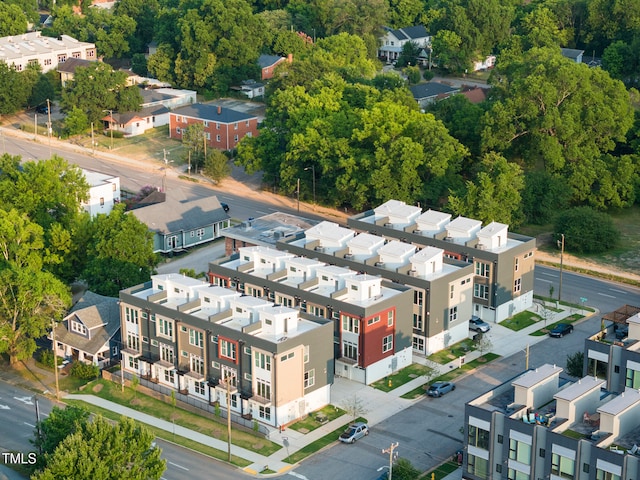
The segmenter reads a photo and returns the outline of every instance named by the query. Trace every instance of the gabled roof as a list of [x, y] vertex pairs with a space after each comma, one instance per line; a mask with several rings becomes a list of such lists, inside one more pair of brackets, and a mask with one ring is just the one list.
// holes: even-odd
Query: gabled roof
[[428, 37], [430, 36], [426, 29], [423, 25], [417, 25], [413, 26], [404, 27], [399, 29], [392, 29], [388, 27], [384, 27], [385, 30], [393, 35], [400, 40], [413, 40]]
[[173, 115], [179, 115], [204, 120], [230, 124], [231, 123], [253, 119], [257, 119], [256, 115], [251, 115], [227, 108], [210, 104], [203, 104], [198, 103], [174, 109], [171, 113]]
[[561, 48], [561, 52], [564, 57], [569, 58], [575, 60], [581, 55], [584, 54], [584, 50], [565, 48]]
[[57, 68], [58, 72], [70, 73], [74, 73], [78, 67], [86, 67], [90, 66], [96, 62], [92, 61], [76, 58], [71, 57], [64, 62], [59, 64]]
[[436, 97], [440, 95], [449, 95], [458, 92], [459, 88], [436, 82], [428, 82], [408, 87], [416, 100]]
[[287, 59], [284, 57], [273, 55], [264, 55], [264, 54], [259, 57], [257, 61], [258, 65], [262, 68], [267, 68], [265, 67], [273, 66]]
[[183, 230], [187, 231], [211, 225], [228, 219], [229, 217], [220, 204], [216, 196], [211, 196], [188, 201], [178, 201], [167, 198], [165, 202], [146, 206], [129, 212], [134, 215], [152, 231], [163, 234], [167, 234]]
[[148, 117], [169, 113], [169, 109], [161, 105], [148, 107], [136, 112], [114, 113], [112, 118], [109, 114], [101, 120], [111, 123], [123, 124], [126, 125], [134, 121], [141, 121]]
[[480, 87], [472, 87], [468, 88], [463, 88], [461, 94], [465, 96], [471, 103], [476, 104], [481, 103], [485, 101], [487, 97], [488, 89], [484, 89]]

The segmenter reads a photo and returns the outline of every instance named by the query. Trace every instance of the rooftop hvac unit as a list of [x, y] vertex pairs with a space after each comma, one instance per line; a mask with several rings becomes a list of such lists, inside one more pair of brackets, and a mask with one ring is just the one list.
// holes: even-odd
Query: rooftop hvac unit
[[479, 249], [480, 250], [485, 250], [486, 248], [487, 247], [483, 244], [477, 243], [479, 244], [476, 244], [475, 248]]
[[325, 248], [321, 246], [316, 246], [314, 249], [315, 251], [320, 252], [321, 252], [321, 253], [325, 251]]
[[375, 262], [375, 264], [373, 264], [377, 267], [384, 267], [385, 263], [380, 261], [379, 262]]
[[347, 259], [352, 259], [354, 255], [350, 253], [346, 253], [348, 254], [344, 254], [344, 258]]
[[417, 277], [417, 275], [418, 277], [417, 270], [413, 269], [408, 271], [409, 276], [413, 277]]
[[393, 224], [391, 223], [384, 223], [384, 227], [387, 227], [392, 228], [393, 226]]

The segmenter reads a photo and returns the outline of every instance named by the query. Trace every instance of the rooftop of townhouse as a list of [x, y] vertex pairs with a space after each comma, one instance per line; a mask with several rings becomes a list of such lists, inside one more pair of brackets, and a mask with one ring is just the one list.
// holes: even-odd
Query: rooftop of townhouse
[[222, 234], [227, 237], [263, 246], [271, 245], [275, 245], [278, 240], [291, 236], [318, 223], [318, 221], [305, 218], [281, 212], [273, 212], [275, 213], [256, 218], [250, 218], [240, 224], [224, 230]]
[[482, 221], [460, 216], [452, 220], [450, 214], [430, 209], [423, 212], [420, 207], [411, 206], [396, 200], [391, 200], [369, 211], [350, 217], [355, 221], [382, 226], [401, 232], [409, 233], [482, 250], [486, 250], [498, 253], [509, 249], [532, 239], [528, 237], [508, 232], [508, 225], [496, 222], [491, 222], [482, 228]]
[[260, 279], [264, 279], [280, 283], [291, 287], [349, 303], [355, 305], [366, 307], [395, 296], [401, 294], [401, 290], [384, 286], [382, 277], [357, 272], [348, 268], [327, 264], [318, 260], [300, 256], [267, 247], [255, 246], [253, 247], [240, 247], [238, 253], [215, 262], [219, 266], [229, 270], [247, 273]]
[[325, 221], [289, 240], [285, 240], [285, 244], [305, 249], [312, 256], [317, 252], [327, 254], [346, 259], [357, 264], [372, 266], [385, 270], [431, 281], [460, 270], [463, 267], [455, 262], [444, 262], [444, 250], [436, 247], [427, 247], [421, 248], [411, 244], [397, 240], [388, 240], [383, 237], [365, 232], [359, 233], [353, 230], [342, 227], [334, 223]]
[[134, 296], [192, 316], [200, 319], [271, 341], [276, 342], [307, 332], [319, 327], [319, 323], [300, 318], [298, 309], [287, 308], [264, 299], [241, 294], [233, 290], [217, 286], [212, 286], [208, 283], [178, 274], [152, 275], [151, 285], [145, 284], [143, 289], [134, 287], [123, 291]]
[[114, 183], [119, 182], [119, 177], [90, 170], [82, 169], [82, 171], [90, 187], [95, 187], [105, 185], [111, 185]]
[[635, 445], [640, 445], [640, 392], [630, 388], [618, 396], [604, 389], [605, 380], [592, 377], [585, 377], [575, 382], [560, 377], [563, 368], [547, 364], [524, 373], [469, 402], [470, 405], [492, 412], [499, 412], [511, 419], [528, 424], [547, 427], [552, 432], [578, 439], [589, 441], [601, 448], [619, 448], [629, 450]]
[[0, 37], [0, 59], [7, 61], [25, 58], [35, 57], [45, 54], [51, 54], [60, 51], [64, 51], [75, 48], [95, 48], [93, 44], [79, 41], [67, 35], [62, 35], [56, 38], [50, 37], [43, 37], [39, 32], [32, 32], [21, 35]]

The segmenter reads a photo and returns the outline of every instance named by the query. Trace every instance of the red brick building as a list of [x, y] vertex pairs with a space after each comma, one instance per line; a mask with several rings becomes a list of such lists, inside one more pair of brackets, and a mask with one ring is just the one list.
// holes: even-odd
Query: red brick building
[[257, 126], [258, 120], [256, 116], [215, 105], [193, 104], [178, 108], [170, 112], [170, 138], [183, 139], [183, 133], [189, 125], [197, 123], [203, 124], [208, 146], [214, 148], [222, 150], [229, 150], [235, 148], [241, 139], [246, 136], [257, 136], [258, 132]]

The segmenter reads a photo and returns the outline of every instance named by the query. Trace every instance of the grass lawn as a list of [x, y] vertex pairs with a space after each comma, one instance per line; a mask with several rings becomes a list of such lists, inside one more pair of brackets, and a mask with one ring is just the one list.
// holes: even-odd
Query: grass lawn
[[394, 374], [369, 385], [381, 391], [388, 392], [418, 377], [425, 376], [425, 375], [429, 376], [433, 371], [430, 367], [418, 364], [413, 364], [406, 367]]
[[357, 419], [346, 423], [341, 427], [335, 430], [321, 438], [311, 443], [294, 453], [285, 458], [283, 462], [294, 464], [300, 461], [336, 441], [337, 441], [340, 435], [346, 428], [349, 424], [357, 422], [363, 422], [367, 423], [366, 419], [362, 417], [358, 417]]
[[466, 355], [470, 351], [474, 349], [473, 340], [468, 338], [448, 348], [435, 353], [429, 356], [428, 359], [437, 363], [444, 365], [459, 357]]
[[586, 434], [582, 434], [578, 432], [576, 432], [572, 430], [566, 429], [568, 430], [563, 431], [562, 434], [564, 436], [575, 439], [584, 439]]
[[[89, 384], [83, 393], [92, 394], [108, 400], [168, 421], [174, 418], [176, 424], [223, 441], [227, 442], [227, 433], [226, 420], [222, 418], [216, 419], [202, 415], [198, 415], [178, 408], [174, 409], [171, 404], [163, 402], [152, 397], [144, 395], [140, 392], [136, 394], [132, 388], [125, 388], [124, 392], [120, 391], [120, 386], [106, 380], [101, 379]], [[268, 456], [279, 450], [281, 446], [262, 437], [240, 430], [233, 430], [232, 435], [232, 444]]]
[[425, 388], [428, 383], [432, 383], [436, 381], [451, 381], [465, 373], [494, 360], [501, 356], [493, 353], [485, 353], [483, 356], [464, 364], [459, 368], [454, 369], [414, 389], [401, 396], [401, 398], [410, 399], [414, 399], [425, 394]]
[[514, 331], [518, 331], [529, 326], [534, 324], [542, 319], [542, 317], [532, 312], [525, 310], [502, 322], [499, 324]]
[[[302, 433], [308, 433], [316, 429], [325, 423], [333, 420], [345, 414], [345, 411], [332, 405], [327, 405], [321, 409], [311, 413], [307, 417], [288, 426], [289, 428]], [[321, 422], [317, 420], [318, 414], [322, 414], [326, 417], [326, 421]]]
[[[228, 453], [194, 441], [184, 437], [178, 436], [166, 431], [153, 426], [144, 424], [155, 436], [164, 440], [171, 442], [217, 459], [223, 461], [228, 461]], [[78, 400], [66, 400], [66, 404], [80, 406], [85, 408], [89, 411], [115, 421], [119, 420], [120, 416], [112, 411]], [[245, 459], [232, 455], [231, 458], [231, 463], [239, 467], [245, 467], [253, 463]]]
[[[433, 479], [436, 480], [440, 480], [444, 478], [456, 470], [461, 467], [455, 462], [451, 461], [447, 461], [439, 466], [435, 469], [428, 472], [420, 477], [429, 480]], [[432, 473], [434, 475], [432, 478]]]

